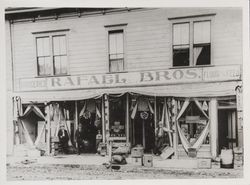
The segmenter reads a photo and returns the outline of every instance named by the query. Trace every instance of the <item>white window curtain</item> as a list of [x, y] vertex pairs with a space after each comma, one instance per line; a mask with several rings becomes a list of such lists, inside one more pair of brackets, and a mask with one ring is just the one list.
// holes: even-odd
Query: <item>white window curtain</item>
[[45, 120], [45, 116], [39, 108], [35, 105], [29, 105], [26, 109], [22, 116], [22, 117], [26, 117], [32, 110], [36, 115]]
[[199, 56], [200, 55], [203, 48], [204, 47], [195, 47], [193, 48], [194, 58], [194, 62], [196, 66], [197, 64], [197, 60]]

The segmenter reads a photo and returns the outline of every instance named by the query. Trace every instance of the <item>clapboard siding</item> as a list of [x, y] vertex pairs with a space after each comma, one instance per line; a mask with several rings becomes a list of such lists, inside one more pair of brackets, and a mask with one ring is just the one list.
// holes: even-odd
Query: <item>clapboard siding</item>
[[69, 75], [81, 74], [100, 73], [104, 73], [108, 72], [108, 42], [106, 25], [127, 24], [125, 34], [125, 53], [126, 71], [166, 69], [172, 67], [172, 61], [171, 52], [172, 44], [171, 21], [167, 18], [215, 13], [212, 25], [212, 61], [214, 65], [242, 64], [242, 33], [241, 10], [228, 8], [222, 9], [195, 9], [189, 8], [181, 9], [175, 8], [173, 9], [148, 9], [126, 12], [101, 15], [76, 17], [70, 18], [60, 18], [57, 20], [49, 20], [21, 23], [15, 23], [13, 26], [14, 67], [16, 81], [21, 78], [28, 77], [36, 77], [36, 58], [33, 32], [38, 32], [51, 30], [70, 29], [67, 33], [67, 40], [69, 71]]

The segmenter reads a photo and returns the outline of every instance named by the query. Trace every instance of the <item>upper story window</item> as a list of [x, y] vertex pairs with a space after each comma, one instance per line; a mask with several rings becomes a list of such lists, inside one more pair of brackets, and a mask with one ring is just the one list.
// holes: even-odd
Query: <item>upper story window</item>
[[111, 30], [113, 31], [109, 31], [109, 67], [109, 71], [112, 72], [119, 72], [124, 71], [124, 34], [123, 30]]
[[66, 39], [66, 35], [50, 35], [48, 36], [36, 37], [36, 42], [37, 58], [37, 62], [38, 76], [44, 76], [59, 75], [63, 75], [67, 74], [67, 58]]
[[173, 65], [174, 67], [179, 66], [189, 66], [206, 65], [210, 65], [211, 63], [211, 28], [210, 30], [211, 25], [210, 21], [192, 21], [188, 22], [178, 23], [173, 24]]

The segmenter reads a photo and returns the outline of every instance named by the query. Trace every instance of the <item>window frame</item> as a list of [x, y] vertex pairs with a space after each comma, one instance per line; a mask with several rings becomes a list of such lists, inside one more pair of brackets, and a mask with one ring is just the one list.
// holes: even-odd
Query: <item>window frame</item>
[[[38, 32], [34, 32], [32, 33], [34, 37], [34, 56], [36, 63], [36, 77], [40, 78], [47, 77], [63, 76], [67, 76], [70, 75], [69, 70], [69, 58], [68, 39], [68, 33], [69, 29], [65, 29], [63, 30], [55, 30]], [[58, 56], [59, 55], [54, 55], [53, 46], [53, 37], [57, 37], [55, 36], [65, 36], [65, 40], [66, 56], [66, 66], [67, 72], [62, 74], [55, 74], [54, 56]], [[39, 72], [38, 58], [37, 41], [38, 38], [43, 38], [45, 37], [49, 37], [49, 55], [51, 66], [51, 74], [49, 75], [40, 75]]]
[[[171, 29], [171, 52], [171, 58], [172, 64], [171, 68], [185, 68], [204, 67], [210, 67], [214, 65], [213, 56], [213, 46], [212, 48], [213, 42], [213, 29], [212, 29], [214, 22], [214, 16], [217, 14], [210, 14], [208, 15], [197, 15], [193, 16], [181, 17], [169, 18]], [[208, 21], [210, 22], [210, 64], [200, 65], [195, 65], [194, 56], [194, 23], [199, 22], [205, 22]], [[174, 66], [173, 59], [173, 54], [174, 44], [173, 46], [174, 40], [174, 32], [173, 34], [174, 29], [173, 29], [175, 24], [181, 24], [184, 23], [189, 23], [189, 66]]]
[[[123, 23], [125, 24], [108, 25], [106, 25], [104, 26], [106, 30], [106, 39], [107, 43], [106, 45], [107, 61], [106, 65], [107, 73], [122, 73], [127, 72], [127, 62], [126, 41], [126, 31], [127, 23]], [[121, 71], [111, 71], [110, 68], [110, 61], [109, 44], [109, 38], [110, 32], [115, 32], [117, 31], [122, 31], [123, 33], [123, 70]]]

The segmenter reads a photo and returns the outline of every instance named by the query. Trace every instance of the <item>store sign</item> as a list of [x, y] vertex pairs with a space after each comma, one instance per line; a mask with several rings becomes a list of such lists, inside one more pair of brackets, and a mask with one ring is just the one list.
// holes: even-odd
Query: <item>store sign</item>
[[28, 91], [51, 90], [78, 89], [98, 88], [130, 86], [162, 85], [173, 84], [187, 83], [202, 82], [208, 82], [236, 80], [240, 79], [240, 65], [233, 65], [231, 66], [207, 67], [195, 68], [175, 69], [152, 71], [131, 72], [125, 73], [104, 74], [82, 75], [58, 77], [37, 78], [21, 79], [19, 85], [21, 91]]

